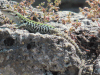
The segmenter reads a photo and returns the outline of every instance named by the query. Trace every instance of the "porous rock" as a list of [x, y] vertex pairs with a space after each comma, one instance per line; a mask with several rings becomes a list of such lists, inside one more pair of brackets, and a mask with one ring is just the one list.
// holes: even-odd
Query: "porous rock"
[[45, 34], [35, 33], [37, 34], [31, 33], [30, 33], [26, 30], [15, 29], [4, 28], [0, 28], [0, 73], [4, 75], [26, 75], [24, 74], [29, 75], [43, 75], [45, 74], [50, 75], [54, 75], [56, 73], [58, 75], [65, 75], [67, 74], [72, 75], [76, 75], [78, 72], [78, 68], [81, 64], [81, 60], [80, 59], [76, 53], [76, 50], [74, 46], [66, 39], [62, 38], [63, 37], [53, 35]]

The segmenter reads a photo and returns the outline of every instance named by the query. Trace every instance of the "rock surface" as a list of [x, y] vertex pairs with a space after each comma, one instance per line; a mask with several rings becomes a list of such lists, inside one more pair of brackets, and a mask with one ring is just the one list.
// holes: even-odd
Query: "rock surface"
[[[76, 53], [75, 47], [69, 42], [65, 39], [59, 36], [59, 37], [53, 35], [49, 35], [47, 34], [43, 35], [39, 33], [33, 34], [34, 33], [30, 33], [25, 30], [18, 30], [20, 29], [14, 30], [16, 31], [6, 28], [0, 28], [0, 67], [3, 68], [0, 72], [1, 73], [4, 75], [10, 75], [11, 72], [12, 74], [13, 75], [24, 75], [25, 73], [31, 75], [41, 75], [46, 73], [49, 72], [53, 75], [53, 72], [56, 72], [58, 74], [63, 75], [59, 73], [61, 73], [66, 74], [66, 73], [63, 72], [67, 71], [67, 75], [68, 74], [73, 75], [77, 74], [78, 72], [78, 68], [81, 64], [81, 60], [80, 59]], [[6, 72], [2, 72], [5, 70]], [[73, 68], [74, 68], [73, 71], [72, 68]], [[71, 68], [72, 71], [70, 71]], [[74, 70], [75, 68], [77, 70]], [[73, 73], [70, 72], [74, 71], [73, 72]], [[6, 70], [5, 69], [6, 66]], [[66, 70], [67, 68], [68, 70]]]

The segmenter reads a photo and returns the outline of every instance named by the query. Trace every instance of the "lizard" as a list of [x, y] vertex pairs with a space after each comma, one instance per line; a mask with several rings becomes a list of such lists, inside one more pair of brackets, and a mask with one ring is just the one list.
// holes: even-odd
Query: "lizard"
[[55, 35], [60, 36], [66, 39], [74, 45], [76, 49], [76, 53], [77, 52], [81, 55], [85, 54], [85, 53], [81, 51], [77, 44], [76, 45], [75, 41], [72, 40], [69, 36], [64, 33], [62, 33], [58, 30], [57, 32], [57, 29], [53, 26], [47, 24], [36, 22], [25, 17], [16, 11], [13, 11], [9, 9], [1, 9], [1, 12], [6, 16], [17, 24], [18, 28], [22, 28], [22, 27], [29, 31], [30, 32], [34, 33], [38, 32], [42, 34], [57, 34]]

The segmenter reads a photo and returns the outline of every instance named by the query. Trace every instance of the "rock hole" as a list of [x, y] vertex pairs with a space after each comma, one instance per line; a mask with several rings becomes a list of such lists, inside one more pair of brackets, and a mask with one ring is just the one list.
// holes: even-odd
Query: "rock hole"
[[58, 75], [58, 72], [55, 72], [51, 71], [53, 75]]
[[35, 42], [30, 42], [32, 43], [27, 44], [27, 49], [30, 49], [35, 47], [35, 45], [36, 47]]
[[40, 49], [42, 49], [42, 46], [40, 46]]
[[34, 68], [34, 66], [30, 67], [33, 68]]
[[27, 47], [27, 49], [31, 49], [31, 44], [28, 44]]
[[12, 46], [14, 43], [14, 39], [11, 37], [9, 37], [4, 40], [4, 44], [7, 46]]
[[64, 41], [62, 39], [58, 39], [57, 44], [61, 44], [59, 43]]
[[66, 65], [71, 64], [68, 62], [66, 62]]

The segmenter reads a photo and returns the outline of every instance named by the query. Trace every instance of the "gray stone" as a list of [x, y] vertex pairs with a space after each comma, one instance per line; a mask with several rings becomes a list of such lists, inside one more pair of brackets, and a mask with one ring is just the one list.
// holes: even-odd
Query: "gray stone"
[[[76, 50], [74, 46], [66, 39], [62, 38], [63, 37], [53, 35], [45, 34], [35, 33], [37, 34], [31, 33], [30, 34], [27, 30], [23, 30], [17, 29], [16, 30], [7, 28], [0, 28], [0, 67], [2, 67], [2, 71], [0, 68], [0, 73], [4, 75], [4, 74], [11, 75], [9, 74], [16, 75], [22, 75], [26, 74], [33, 75], [41, 75], [46, 73], [45, 70], [47, 70], [47, 73], [51, 73], [51, 75], [52, 75], [52, 72], [65, 73], [66, 75], [65, 70], [69, 67], [70, 67], [68, 72], [70, 75], [72, 71], [73, 71], [73, 74], [71, 75], [75, 75], [78, 71], [78, 67], [80, 66], [81, 62], [81, 61], [77, 54], [76, 55]], [[72, 66], [73, 68], [77, 67], [75, 68], [77, 69], [70, 71]], [[74, 64], [75, 66], [73, 66]], [[5, 69], [6, 67], [6, 71]], [[60, 75], [62, 75], [61, 73]]]

